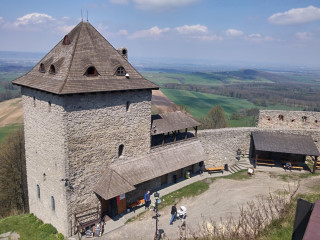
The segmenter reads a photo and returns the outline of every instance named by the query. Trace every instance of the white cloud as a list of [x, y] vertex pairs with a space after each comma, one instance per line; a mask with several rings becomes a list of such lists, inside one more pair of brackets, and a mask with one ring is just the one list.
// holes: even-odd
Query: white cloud
[[157, 26], [155, 26], [147, 30], [144, 30], [138, 31], [134, 33], [129, 37], [132, 38], [140, 38], [155, 37], [159, 37], [162, 33], [170, 31], [170, 28], [165, 28], [161, 29]]
[[61, 26], [58, 26], [57, 29], [59, 32], [66, 34], [70, 32], [75, 26], [76, 25], [65, 25]]
[[0, 25], [3, 21], [3, 17], [0, 16]]
[[124, 5], [129, 3], [129, 0], [110, 0], [108, 1], [115, 4], [119, 4]]
[[126, 30], [119, 30], [117, 34], [120, 35], [124, 36], [128, 35], [128, 31]]
[[41, 24], [46, 23], [46, 22], [55, 20], [54, 18], [49, 15], [41, 13], [29, 13], [31, 14], [27, 14], [22, 17], [18, 18], [13, 24], [18, 27], [20, 26], [33, 25]]
[[193, 39], [198, 39], [204, 41], [218, 41], [223, 40], [223, 37], [216, 35], [206, 35], [204, 36], [192, 36]]
[[294, 8], [282, 13], [276, 13], [269, 17], [268, 21], [274, 24], [284, 25], [297, 24], [305, 23], [315, 21], [320, 19], [320, 8], [318, 8], [313, 6], [309, 6], [305, 8]]
[[306, 32], [297, 32], [295, 35], [297, 36], [295, 37], [301, 40], [305, 40], [312, 39], [312, 35]]
[[179, 34], [189, 34], [202, 33], [206, 33], [208, 32], [208, 28], [205, 26], [198, 24], [196, 25], [186, 25], [178, 27], [175, 28], [176, 32], [177, 30]]
[[186, 6], [199, 1], [200, 0], [133, 0], [133, 1], [135, 4], [136, 8], [143, 10], [160, 11], [170, 10]]
[[250, 34], [243, 38], [245, 39], [245, 40], [253, 42], [267, 42], [274, 41], [275, 39], [269, 36], [263, 36], [259, 33], [254, 33]]
[[244, 33], [240, 30], [234, 29], [227, 29], [229, 30], [225, 30], [227, 31], [225, 32], [227, 36], [233, 37], [242, 36], [243, 34]]

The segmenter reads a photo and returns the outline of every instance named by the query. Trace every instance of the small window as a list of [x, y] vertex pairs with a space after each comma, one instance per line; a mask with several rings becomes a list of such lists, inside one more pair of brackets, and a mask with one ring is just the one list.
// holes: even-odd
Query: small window
[[292, 119], [291, 122], [295, 122], [295, 119]]
[[129, 112], [130, 108], [130, 101], [127, 101], [126, 104], [126, 111]]
[[56, 71], [54, 66], [53, 63], [50, 67], [49, 73], [54, 74], [56, 73]]
[[266, 120], [271, 121], [271, 118], [269, 117], [266, 118], [268, 119]]
[[48, 101], [48, 112], [51, 112], [51, 101]]
[[318, 123], [318, 120], [315, 120], [315, 123]]
[[118, 157], [121, 157], [123, 153], [124, 147], [124, 146], [122, 143], [119, 147], [118, 152]]
[[69, 35], [65, 35], [64, 39], [63, 40], [63, 44], [65, 45], [69, 45], [70, 44], [70, 40], [68, 36]]
[[85, 75], [90, 76], [97, 76], [98, 75], [97, 71], [95, 67], [92, 66], [88, 68], [85, 74]]
[[52, 211], [55, 211], [55, 200], [53, 196], [51, 196], [51, 207]]
[[278, 116], [279, 120], [283, 121], [284, 120], [284, 116], [282, 115], [280, 115]]
[[307, 117], [305, 116], [302, 117], [302, 122], [307, 122]]
[[33, 106], [36, 107], [36, 100], [34, 96], [33, 99]]
[[124, 68], [122, 67], [118, 67], [116, 73], [117, 76], [125, 76], [126, 72]]
[[127, 49], [123, 49], [122, 52], [123, 55], [126, 55], [127, 53]]
[[37, 196], [39, 200], [40, 198], [40, 187], [38, 183], [37, 185]]
[[39, 68], [39, 72], [44, 73], [45, 73], [45, 67], [43, 63], [41, 63]]

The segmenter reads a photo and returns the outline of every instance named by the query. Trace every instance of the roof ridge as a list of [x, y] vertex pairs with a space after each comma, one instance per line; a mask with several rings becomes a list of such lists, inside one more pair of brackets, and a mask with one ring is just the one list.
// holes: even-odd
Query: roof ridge
[[59, 90], [58, 92], [61, 93], [63, 89], [67, 82], [68, 77], [69, 77], [71, 65], [72, 65], [73, 61], [77, 46], [78, 40], [79, 39], [83, 24], [83, 22], [78, 23], [81, 24], [79, 32], [74, 45], [75, 45], [73, 50], [71, 59], [70, 60], [67, 73], [62, 85]]

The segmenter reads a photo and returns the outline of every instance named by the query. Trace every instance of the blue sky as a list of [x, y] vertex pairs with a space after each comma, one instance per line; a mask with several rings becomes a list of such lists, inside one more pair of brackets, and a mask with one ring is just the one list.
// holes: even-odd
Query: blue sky
[[85, 22], [89, 12], [89, 22], [116, 48], [123, 46], [128, 48], [129, 58], [159, 58], [201, 61], [221, 63], [232, 63], [236, 62], [281, 65], [291, 65], [315, 67], [320, 67], [320, 1], [312, 0], [147, 0], [58, 0], [53, 1], [35, 0], [22, 1], [12, 0], [0, 0], [0, 51], [48, 52], [66, 34], [81, 20], [81, 9]]

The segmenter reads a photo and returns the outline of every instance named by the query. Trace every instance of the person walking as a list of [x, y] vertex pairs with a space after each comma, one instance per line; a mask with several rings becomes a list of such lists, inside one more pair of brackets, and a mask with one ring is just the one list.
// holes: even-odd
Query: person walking
[[145, 193], [144, 197], [145, 203], [145, 209], [149, 209], [150, 204], [151, 202], [150, 195], [150, 191], [149, 190]]
[[177, 212], [176, 204], [175, 203], [172, 207], [171, 212], [171, 216], [170, 225], [172, 225], [174, 220], [175, 220], [175, 219]]

